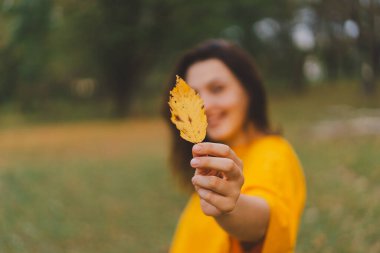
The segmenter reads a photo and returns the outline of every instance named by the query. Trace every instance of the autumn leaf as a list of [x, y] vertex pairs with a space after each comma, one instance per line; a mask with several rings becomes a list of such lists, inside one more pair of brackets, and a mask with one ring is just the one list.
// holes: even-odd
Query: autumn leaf
[[184, 139], [190, 142], [194, 143], [198, 143], [203, 141], [206, 135], [207, 122], [207, 118], [205, 113], [203, 100], [200, 97], [183, 79], [177, 76], [176, 84], [174, 88], [170, 91], [170, 96], [169, 103], [171, 114], [171, 121], [175, 124], [177, 128], [180, 132], [180, 136]]

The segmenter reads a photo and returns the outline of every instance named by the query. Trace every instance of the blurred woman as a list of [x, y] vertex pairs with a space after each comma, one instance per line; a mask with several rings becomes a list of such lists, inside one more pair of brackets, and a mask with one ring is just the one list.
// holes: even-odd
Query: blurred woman
[[180, 179], [185, 187], [191, 188], [193, 192], [179, 220], [173, 239], [170, 252], [175, 253], [201, 253], [248, 252], [281, 253], [294, 252], [298, 228], [305, 202], [306, 190], [303, 172], [298, 159], [291, 146], [283, 137], [271, 130], [267, 114], [267, 101], [265, 91], [252, 61], [246, 52], [232, 43], [222, 40], [209, 40], [186, 52], [180, 60], [173, 74], [171, 84], [175, 84], [175, 74], [183, 77], [190, 86], [197, 91], [203, 100], [208, 122], [206, 141], [195, 145], [180, 139], [178, 130], [170, 122], [170, 115], [166, 116], [172, 132], [171, 166], [173, 171]]

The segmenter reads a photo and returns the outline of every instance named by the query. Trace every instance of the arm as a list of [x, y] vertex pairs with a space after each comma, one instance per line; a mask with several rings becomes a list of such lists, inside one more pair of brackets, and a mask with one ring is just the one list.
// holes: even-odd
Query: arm
[[225, 230], [230, 234], [237, 238], [241, 241], [252, 242], [256, 242], [262, 239], [265, 235], [268, 226], [269, 220], [269, 207], [265, 200], [258, 197], [250, 196], [241, 194], [238, 200], [234, 209], [229, 213], [223, 214], [216, 217], [215, 218], [220, 225]]
[[213, 216], [223, 229], [231, 235], [242, 241], [254, 242], [258, 241], [264, 237], [269, 223], [269, 206], [264, 199], [256, 197], [240, 194], [240, 191], [244, 181], [242, 170], [243, 165], [241, 161], [231, 149], [226, 145], [214, 143], [201, 143], [193, 146], [193, 158], [191, 162], [192, 167], [196, 168], [195, 174], [192, 180], [194, 186], [200, 197], [202, 210], [206, 215]]

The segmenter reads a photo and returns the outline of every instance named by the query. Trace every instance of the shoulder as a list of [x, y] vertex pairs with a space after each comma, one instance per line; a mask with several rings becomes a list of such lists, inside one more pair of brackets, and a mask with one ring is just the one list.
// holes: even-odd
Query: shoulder
[[269, 135], [259, 139], [251, 144], [248, 149], [243, 159], [244, 166], [246, 175], [251, 176], [250, 174], [254, 174], [256, 176], [261, 173], [268, 173], [279, 176], [284, 176], [290, 174], [299, 174], [302, 170], [302, 166], [298, 158], [298, 157], [290, 143], [283, 137], [274, 135]]
[[295, 154], [292, 146], [284, 137], [277, 135], [267, 135], [253, 142], [252, 142], [247, 151], [247, 155], [256, 157], [257, 156], [269, 156], [273, 158], [277, 157], [288, 156], [294, 156]]
[[252, 143], [249, 147], [243, 159], [244, 166], [243, 171], [246, 181], [246, 186], [247, 188], [260, 186], [278, 189], [287, 189], [287, 187], [296, 187], [300, 189], [304, 189], [304, 179], [302, 166], [291, 144], [282, 136], [268, 135]]

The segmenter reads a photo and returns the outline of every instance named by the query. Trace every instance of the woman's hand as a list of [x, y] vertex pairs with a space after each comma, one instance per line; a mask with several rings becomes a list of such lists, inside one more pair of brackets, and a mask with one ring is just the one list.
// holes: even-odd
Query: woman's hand
[[235, 208], [237, 201], [240, 195], [240, 191], [244, 181], [242, 170], [243, 166], [241, 161], [229, 146], [223, 144], [206, 142], [204, 143], [195, 144], [192, 150], [194, 158], [190, 162], [191, 166], [196, 169], [192, 182], [201, 200], [201, 207], [204, 213], [207, 215], [216, 217], [230, 212]]

